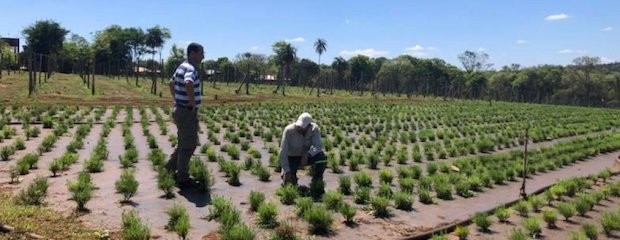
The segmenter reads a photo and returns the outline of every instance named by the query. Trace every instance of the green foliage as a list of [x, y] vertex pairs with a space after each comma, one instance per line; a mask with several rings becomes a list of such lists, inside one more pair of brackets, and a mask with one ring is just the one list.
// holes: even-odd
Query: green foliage
[[469, 228], [468, 230], [467, 226], [462, 226], [460, 225], [456, 227], [454, 232], [455, 234], [459, 239], [459, 240], [463, 240], [467, 239], [467, 238], [469, 234]]
[[276, 194], [279, 198], [282, 204], [289, 205], [293, 204], [298, 197], [299, 197], [299, 193], [297, 187], [291, 184], [284, 184], [286, 185], [282, 186], [276, 190]]
[[599, 239], [598, 238], [598, 229], [595, 225], [591, 224], [585, 224], [581, 226], [581, 229], [582, 231], [588, 239], [593, 240]]
[[354, 199], [355, 203], [360, 204], [367, 204], [370, 200], [371, 189], [367, 187], [357, 187], [354, 194]]
[[350, 224], [354, 222], [354, 218], [356, 214], [356, 208], [347, 203], [343, 203], [345, 204], [342, 204], [340, 209], [339, 211], [343, 216], [345, 218], [345, 222]]
[[122, 215], [122, 228], [121, 235], [122, 239], [133, 240], [146, 240], [150, 239], [150, 230], [146, 224], [142, 222], [142, 221], [138, 215], [137, 211], [133, 210], [128, 212], [124, 211]]
[[197, 157], [190, 160], [189, 169], [189, 173], [192, 178], [196, 181], [197, 185], [197, 189], [203, 191], [209, 191], [215, 182], [215, 179], [211, 171], [209, 170], [207, 165], [198, 158]]
[[495, 215], [501, 223], [502, 222], [506, 222], [512, 214], [512, 210], [511, 208], [507, 208], [503, 206], [499, 206], [495, 211]]
[[396, 208], [401, 210], [408, 211], [412, 210], [413, 201], [413, 197], [410, 192], [402, 191], [400, 192], [396, 192], [393, 197], [394, 199], [394, 203]]
[[576, 211], [575, 206], [571, 203], [561, 202], [556, 207], [558, 211], [565, 219], [565, 221], [569, 221], [569, 219], [575, 215]]
[[547, 223], [548, 228], [555, 228], [558, 215], [558, 213], [554, 210], [546, 210], [542, 212], [542, 216], [543, 220]]
[[527, 217], [529, 213], [529, 209], [528, 204], [526, 200], [522, 200], [518, 202], [513, 206], [513, 209], [519, 213], [519, 215], [523, 217]]
[[296, 203], [295, 213], [299, 216], [303, 216], [306, 211], [311, 208], [312, 208], [314, 203], [312, 198], [308, 197], [299, 197], [301, 198], [297, 198]]
[[310, 230], [313, 234], [322, 235], [328, 234], [332, 229], [332, 225], [334, 220], [332, 214], [324, 206], [320, 205], [316, 205], [316, 206], [309, 209], [304, 213], [304, 218], [310, 225]]
[[260, 205], [262, 203], [265, 201], [265, 197], [264, 193], [255, 191], [251, 191], [249, 196], [250, 210], [252, 211], [256, 211]]
[[327, 209], [334, 210], [338, 210], [344, 202], [343, 196], [340, 192], [336, 191], [327, 191], [323, 196], [323, 202], [327, 208]]
[[476, 213], [473, 217], [472, 221], [476, 224], [476, 226], [480, 228], [483, 231], [488, 232], [491, 225], [492, 225], [492, 221], [488, 216], [486, 213]]
[[172, 207], [166, 211], [167, 216], [168, 214], [169, 219], [165, 227], [167, 230], [176, 232], [181, 239], [185, 239], [188, 233], [190, 227], [189, 219], [189, 215], [184, 207], [178, 203], [174, 203]]
[[536, 236], [541, 232], [541, 228], [540, 223], [538, 219], [534, 217], [528, 217], [523, 220], [523, 226], [530, 236]]
[[374, 216], [382, 218], [385, 218], [390, 217], [390, 212], [388, 208], [389, 203], [389, 199], [380, 196], [373, 198], [371, 201], [371, 208], [372, 206]]
[[344, 195], [350, 195], [351, 193], [351, 178], [348, 176], [340, 176], [339, 179], [339, 191]]
[[28, 205], [41, 205], [47, 193], [47, 190], [49, 185], [47, 179], [43, 177], [37, 177], [26, 189], [22, 189], [17, 196], [16, 199], [18, 203]]
[[372, 187], [372, 179], [371, 175], [368, 172], [364, 171], [360, 171], [362, 172], [355, 173], [353, 176], [354, 180], [356, 183], [358, 187], [368, 187], [368, 188]]
[[278, 223], [277, 220], [278, 209], [276, 204], [269, 202], [263, 202], [258, 208], [257, 213], [259, 218], [258, 223], [263, 227], [268, 228], [272, 228], [276, 227]]
[[131, 198], [132, 197], [136, 194], [139, 184], [135, 178], [133, 170], [124, 170], [121, 175], [119, 179], [115, 183], [115, 187], [117, 192], [122, 194], [123, 196], [123, 202], [129, 202]]

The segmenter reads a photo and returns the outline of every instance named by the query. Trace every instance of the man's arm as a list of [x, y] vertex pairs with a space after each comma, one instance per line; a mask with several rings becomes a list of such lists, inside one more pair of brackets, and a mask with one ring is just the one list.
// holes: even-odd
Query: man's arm
[[194, 73], [195, 69], [191, 68], [193, 69], [188, 69], [184, 74], [184, 79], [186, 91], [188, 98], [188, 106], [193, 107], [191, 108], [195, 107], [195, 103], [194, 86]]
[[312, 145], [317, 148], [323, 150], [323, 145], [322, 145], [320, 129], [318, 126], [313, 126], [312, 133], [313, 131], [312, 141]]
[[175, 83], [174, 79], [171, 79], [169, 82], [169, 87], [172, 99], [174, 103], [176, 103], [175, 94], [175, 92], [174, 87]]
[[282, 138], [280, 146], [280, 150], [279, 154], [280, 162], [282, 168], [284, 172], [286, 172], [290, 171], [290, 169], [288, 159], [288, 140], [287, 138], [286, 127], [283, 132]]

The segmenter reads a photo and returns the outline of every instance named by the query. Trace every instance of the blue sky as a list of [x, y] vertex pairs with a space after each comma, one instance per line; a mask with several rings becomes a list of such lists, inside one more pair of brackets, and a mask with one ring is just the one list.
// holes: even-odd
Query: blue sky
[[248, 52], [271, 54], [271, 45], [278, 40], [290, 40], [298, 49], [298, 56], [316, 61], [318, 57], [313, 48], [313, 42], [319, 37], [327, 39], [328, 47], [322, 58], [322, 62], [331, 62], [335, 56], [349, 57], [359, 53], [373, 57], [384, 56], [389, 58], [404, 54], [428, 58], [437, 57], [459, 66], [457, 55], [466, 50], [483, 51], [490, 55], [495, 68], [512, 63], [518, 63], [524, 66], [543, 64], [569, 64], [574, 58], [585, 55], [601, 57], [605, 62], [620, 61], [620, 0], [570, 0], [566, 1], [550, 0], [468, 0], [432, 1], [396, 0], [369, 1], [307, 0], [245, 0], [214, 1], [112, 0], [107, 1], [69, 0], [20, 0], [19, 2], [0, 0], [0, 35], [15, 37], [21, 35], [21, 30], [37, 20], [52, 19], [61, 23], [65, 28], [88, 39], [93, 39], [91, 34], [113, 24], [118, 24], [125, 27], [136, 26], [144, 29], [158, 24], [169, 28], [173, 36], [163, 52], [166, 56], [172, 43], [183, 46], [193, 40], [206, 46], [206, 58], [211, 60], [224, 55], [232, 59], [239, 53]]

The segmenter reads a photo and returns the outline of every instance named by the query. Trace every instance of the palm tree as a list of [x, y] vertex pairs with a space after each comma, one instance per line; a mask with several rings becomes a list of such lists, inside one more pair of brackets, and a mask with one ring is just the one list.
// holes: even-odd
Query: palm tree
[[279, 41], [273, 44], [272, 48], [275, 53], [276, 63], [281, 67], [282, 71], [282, 75], [283, 77], [277, 87], [274, 91], [276, 94], [278, 90], [282, 86], [282, 92], [283, 96], [285, 95], [284, 80], [290, 77], [290, 69], [291, 63], [295, 60], [296, 56], [296, 48], [291, 45], [291, 44], [284, 41]]
[[[159, 53], [160, 72], [160, 76], [162, 76], [162, 84], [163, 82], [163, 68], [164, 64], [161, 56], [164, 44], [167, 40], [171, 38], [171, 34], [169, 29], [158, 25], [148, 29], [145, 38], [145, 45], [151, 50], [152, 56], [152, 63], [155, 63], [154, 58], [155, 52]], [[154, 95], [156, 92], [156, 80], [157, 79], [153, 78], [153, 86], [152, 86]], [[153, 74], [155, 74], [154, 67], [152, 65]]]
[[[322, 39], [323, 38], [318, 38], [314, 44], [315, 50], [319, 55], [318, 64], [320, 68], [321, 62], [321, 55], [325, 52], [327, 48], [327, 44], [326, 40]], [[319, 79], [317, 77], [316, 85], [317, 97], [321, 96], [320, 95], [319, 83]]]

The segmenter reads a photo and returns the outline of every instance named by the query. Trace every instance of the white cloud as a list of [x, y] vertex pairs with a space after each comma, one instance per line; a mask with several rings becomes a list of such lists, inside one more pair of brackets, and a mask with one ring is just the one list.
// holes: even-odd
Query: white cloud
[[261, 48], [258, 46], [252, 46], [251, 49], [253, 51], [259, 50]]
[[411, 47], [405, 48], [405, 53], [414, 56], [420, 57], [424, 57], [429, 55], [429, 51], [433, 51], [437, 50], [436, 48], [431, 46], [427, 47], [422, 46], [422, 45], [417, 44]]
[[568, 15], [564, 13], [559, 13], [561, 14], [556, 14], [548, 15], [545, 19], [548, 21], [552, 21], [563, 20], [569, 18], [569, 15]]
[[516, 41], [517, 44], [524, 44], [528, 42], [525, 40], [520, 40], [522, 39]]
[[302, 37], [296, 37], [298, 38], [289, 39], [285, 39], [286, 42], [292, 42], [290, 43], [299, 42], [305, 42], [305, 39]]
[[344, 50], [340, 52], [340, 56], [350, 57], [358, 55], [364, 55], [370, 57], [377, 57], [384, 56], [388, 54], [388, 51], [386, 51], [376, 50], [372, 48], [367, 48], [369, 49], [358, 49], [350, 51], [348, 50]]
[[350, 20], [349, 19], [345, 19], [345, 23], [348, 24], [350, 23]]
[[423, 49], [425, 48], [420, 45], [415, 45], [415, 46], [407, 48], [405, 49], [407, 50], [416, 52], [414, 51], [420, 51], [425, 50]]
[[484, 52], [488, 49], [481, 47], [476, 50], [480, 52]]
[[608, 27], [602, 29], [602, 31], [612, 31], [613, 29], [613, 27], [612, 26], [608, 26]]
[[602, 63], [609, 63], [614, 62], [613, 60], [606, 57], [601, 57], [600, 59]]
[[577, 53], [581, 54], [586, 53], [589, 51], [583, 50], [579, 50], [567, 49], [563, 49], [558, 52], [561, 54], [566, 54]]

